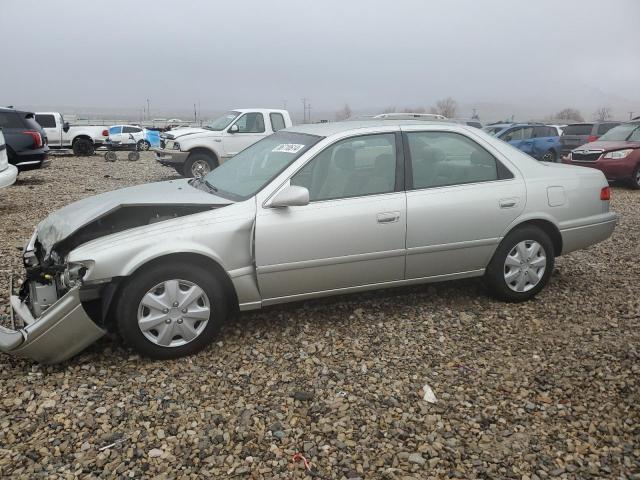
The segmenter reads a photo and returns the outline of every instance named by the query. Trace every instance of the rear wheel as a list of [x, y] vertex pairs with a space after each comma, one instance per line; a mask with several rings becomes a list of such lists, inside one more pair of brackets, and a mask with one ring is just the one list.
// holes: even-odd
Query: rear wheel
[[93, 143], [91, 140], [83, 138], [77, 138], [73, 143], [72, 148], [75, 156], [92, 156], [95, 152], [95, 148]]
[[138, 151], [133, 151], [128, 153], [128, 160], [131, 161], [136, 161], [140, 159], [140, 155]]
[[148, 141], [144, 140], [141, 140], [137, 142], [137, 149], [140, 151], [148, 151], [150, 147], [150, 143]]
[[217, 166], [217, 162], [211, 157], [203, 153], [190, 154], [184, 166], [184, 176], [198, 178], [205, 176], [207, 174]]
[[115, 152], [111, 151], [107, 151], [104, 156], [105, 160], [109, 162], [114, 162], [117, 160], [117, 156]]
[[557, 160], [557, 155], [555, 151], [551, 149], [546, 152], [545, 153], [542, 158], [542, 161], [549, 162], [556, 162]]
[[490, 292], [497, 298], [511, 302], [518, 302], [525, 301], [533, 297], [547, 284], [554, 267], [554, 259], [555, 255], [553, 245], [546, 233], [534, 226], [524, 226], [508, 234], [500, 244], [487, 268], [485, 275], [485, 280]]
[[125, 285], [117, 305], [117, 319], [119, 331], [125, 342], [143, 355], [157, 359], [171, 359], [193, 354], [205, 348], [213, 339], [226, 319], [228, 310], [224, 289], [218, 279], [203, 267], [187, 263], [173, 264], [157, 264], [135, 275]]

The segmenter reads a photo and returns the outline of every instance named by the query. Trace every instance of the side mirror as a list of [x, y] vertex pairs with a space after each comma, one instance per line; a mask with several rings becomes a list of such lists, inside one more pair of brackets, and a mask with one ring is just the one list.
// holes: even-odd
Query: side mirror
[[307, 188], [299, 186], [291, 185], [286, 187], [277, 194], [267, 206], [271, 208], [279, 208], [295, 206], [303, 206], [309, 204], [309, 192]]
[[69, 131], [70, 127], [69, 123], [68, 122], [64, 122], [63, 125], [63, 130], [65, 133]]
[[239, 132], [239, 128], [237, 124], [233, 124], [228, 130], [228, 133], [230, 133], [234, 134]]

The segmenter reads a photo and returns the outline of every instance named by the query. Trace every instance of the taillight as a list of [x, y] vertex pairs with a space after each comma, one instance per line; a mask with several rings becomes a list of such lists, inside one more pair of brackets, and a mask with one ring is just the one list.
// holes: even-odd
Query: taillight
[[109, 136], [109, 131], [106, 129], [102, 131], [102, 136], [107, 137]]
[[610, 188], [608, 185], [607, 187], [603, 187], [600, 192], [600, 199], [603, 201], [609, 201], [611, 196]]
[[598, 136], [596, 135], [589, 135], [587, 139], [587, 143], [595, 142], [598, 138]]
[[21, 133], [31, 136], [33, 140], [34, 144], [31, 148], [37, 149], [42, 147], [43, 145], [42, 137], [40, 133], [36, 131], [28, 130], [29, 131], [24, 131]]

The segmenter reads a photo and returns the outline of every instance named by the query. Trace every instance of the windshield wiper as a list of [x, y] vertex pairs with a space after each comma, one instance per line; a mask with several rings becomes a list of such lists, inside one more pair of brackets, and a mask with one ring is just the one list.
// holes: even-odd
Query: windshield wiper
[[218, 192], [218, 188], [213, 185], [206, 180], [207, 179], [200, 178], [200, 181], [204, 183], [212, 192]]

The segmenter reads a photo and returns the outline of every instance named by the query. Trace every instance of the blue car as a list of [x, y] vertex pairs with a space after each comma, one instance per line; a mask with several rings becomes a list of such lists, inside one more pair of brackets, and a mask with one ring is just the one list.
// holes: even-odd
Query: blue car
[[500, 139], [509, 143], [524, 152], [541, 161], [554, 162], [559, 161], [561, 152], [560, 133], [557, 127], [542, 124], [524, 123], [511, 123], [507, 124], [497, 124], [489, 125], [483, 128], [484, 131]]

